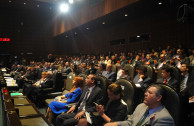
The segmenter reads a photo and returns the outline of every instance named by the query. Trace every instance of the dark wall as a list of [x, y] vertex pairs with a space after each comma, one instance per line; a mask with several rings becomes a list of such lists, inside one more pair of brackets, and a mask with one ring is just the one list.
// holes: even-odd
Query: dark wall
[[[177, 22], [176, 15], [177, 17], [177, 7], [169, 5], [164, 7], [160, 7], [152, 5], [146, 5], [141, 7], [141, 6], [132, 12], [137, 15], [132, 17], [134, 18], [130, 18], [126, 21], [122, 22], [106, 27], [97, 30], [92, 32], [84, 33], [73, 39], [72, 38], [73, 50], [74, 53], [95, 53], [113, 51], [123, 51], [131, 49], [139, 49], [152, 48], [156, 49], [159, 47], [165, 48], [167, 45], [171, 45], [173, 47], [177, 47], [181, 44], [185, 48], [193, 48], [194, 36], [194, 23], [189, 23]], [[150, 40], [146, 41], [132, 42], [130, 41], [130, 37], [132, 37], [143, 34], [147, 34], [148, 32], [151, 36]], [[125, 39], [125, 43], [122, 45], [116, 45], [110, 46], [110, 41], [119, 39]], [[146, 9], [140, 9], [142, 8], [148, 8]]]
[[[11, 6], [11, 2], [10, 5], [1, 5], [0, 8], [0, 16], [1, 14], [0, 23], [0, 37], [7, 37], [11, 38], [11, 42], [0, 42], [0, 53], [3, 54], [10, 54], [14, 56], [14, 55], [21, 56], [21, 55], [32, 58], [40, 56], [44, 57], [49, 53], [52, 51], [53, 37], [53, 17], [54, 13], [48, 8], [47, 9], [43, 8], [37, 8], [36, 5], [31, 8], [19, 6]], [[26, 54], [28, 53], [32, 54], [30, 55]]]

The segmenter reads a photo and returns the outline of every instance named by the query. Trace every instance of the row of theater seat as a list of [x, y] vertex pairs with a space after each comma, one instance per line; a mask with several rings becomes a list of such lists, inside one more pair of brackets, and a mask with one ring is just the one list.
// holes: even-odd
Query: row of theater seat
[[3, 125], [8, 126], [27, 126], [31, 125], [40, 126], [51, 126], [51, 123], [46, 119], [42, 113], [40, 113], [34, 104], [30, 102], [27, 97], [23, 96], [10, 96], [8, 89], [5, 87], [4, 86], [1, 90], [2, 101], [2, 105]]

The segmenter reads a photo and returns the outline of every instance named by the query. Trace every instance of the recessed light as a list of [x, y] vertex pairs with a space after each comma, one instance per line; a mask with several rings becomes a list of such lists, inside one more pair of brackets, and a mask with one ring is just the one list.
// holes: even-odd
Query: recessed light
[[87, 27], [86, 29], [88, 30], [91, 29]]
[[127, 17], [129, 15], [127, 14], [123, 15]]
[[26, 5], [26, 3], [23, 4]]
[[40, 5], [37, 5], [38, 8]]
[[162, 2], [157, 3], [160, 5], [162, 5]]
[[9, 4], [10, 3], [13, 1], [9, 0]]
[[137, 39], [138, 38], [141, 36], [137, 35]]
[[103, 21], [102, 24], [105, 24], [105, 21]]
[[68, 38], [67, 34], [65, 37]]

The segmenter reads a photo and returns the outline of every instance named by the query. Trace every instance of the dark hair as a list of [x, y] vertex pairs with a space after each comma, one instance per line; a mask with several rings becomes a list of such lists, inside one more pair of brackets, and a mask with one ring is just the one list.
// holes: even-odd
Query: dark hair
[[172, 68], [168, 65], [164, 65], [162, 68], [163, 71], [164, 69], [167, 73], [170, 72], [170, 76], [172, 77], [173, 76], [173, 72]]
[[128, 70], [124, 70], [125, 74], [128, 75], [129, 75], [129, 71]]
[[139, 70], [143, 71], [144, 74], [147, 73], [147, 68], [144, 66], [139, 66], [138, 69]]
[[121, 99], [124, 95], [123, 91], [120, 85], [119, 85], [115, 83], [111, 84], [110, 84], [107, 89], [111, 90], [109, 91], [111, 92], [115, 95], [121, 94], [120, 95], [120, 97]]
[[97, 78], [95, 74], [89, 74], [93, 76], [92, 77], [91, 79], [95, 81], [94, 82], [95, 86], [97, 83]]
[[106, 70], [106, 64], [102, 63], [101, 62], [102, 68], [102, 70]]

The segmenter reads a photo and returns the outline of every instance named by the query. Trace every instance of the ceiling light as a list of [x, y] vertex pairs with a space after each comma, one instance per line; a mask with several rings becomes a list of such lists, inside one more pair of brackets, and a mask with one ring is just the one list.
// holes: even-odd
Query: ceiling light
[[9, 4], [10, 3], [13, 1], [9, 0]]
[[123, 15], [126, 17], [129, 15], [127, 14]]
[[157, 3], [160, 5], [162, 5], [162, 2]]
[[89, 30], [88, 26], [86, 29]]
[[26, 5], [26, 3], [23, 4]]
[[103, 21], [102, 24], [105, 24], [105, 21]]
[[63, 12], [68, 12], [69, 8], [70, 7], [66, 4], [61, 4], [60, 7], [60, 11]]
[[36, 6], [39, 7], [39, 5]]
[[139, 34], [138, 36], [137, 34], [137, 38], [140, 38]]
[[72, 4], [74, 3], [74, 0], [69, 0], [69, 3]]

